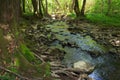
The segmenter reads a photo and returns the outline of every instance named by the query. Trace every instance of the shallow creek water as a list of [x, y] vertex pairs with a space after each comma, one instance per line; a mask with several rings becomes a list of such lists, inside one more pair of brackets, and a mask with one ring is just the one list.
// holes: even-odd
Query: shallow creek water
[[88, 35], [84, 36], [81, 35], [83, 34], [73, 33], [68, 30], [69, 26], [66, 23], [62, 22], [56, 22], [54, 23], [49, 25], [43, 26], [44, 28], [48, 30], [54, 35], [55, 39], [55, 41], [50, 44], [50, 48], [56, 48], [61, 50], [65, 52], [66, 53], [63, 60], [62, 59], [62, 63], [68, 67], [73, 67], [73, 64], [78, 61], [83, 61], [89, 63], [95, 67], [94, 71], [90, 74], [88, 75], [94, 80], [119, 80], [120, 78], [120, 68], [119, 70], [120, 64], [119, 57], [118, 57], [114, 54], [110, 54], [108, 49], [106, 47], [99, 44], [93, 39]]

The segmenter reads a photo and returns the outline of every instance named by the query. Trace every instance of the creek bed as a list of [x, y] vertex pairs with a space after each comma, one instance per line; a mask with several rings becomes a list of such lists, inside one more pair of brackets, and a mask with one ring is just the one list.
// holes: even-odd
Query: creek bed
[[[69, 26], [64, 22], [55, 22], [52, 24], [43, 26], [39, 26], [46, 30], [46, 34], [47, 32], [48, 30], [48, 34], [43, 35], [43, 38], [46, 35], [50, 38], [52, 36], [54, 36], [54, 40], [49, 43], [48, 47], [52, 49], [58, 49], [65, 52], [65, 56], [64, 54], [62, 61], [61, 60], [62, 64], [69, 68], [74, 67], [74, 64], [77, 62], [84, 62], [88, 65], [87, 66], [85, 65], [86, 68], [83, 69], [89, 70], [94, 66], [93, 72], [89, 74], [89, 78], [90, 77], [95, 80], [119, 80], [120, 78], [120, 68], [119, 70], [120, 64], [120, 60], [119, 56], [116, 56], [116, 54], [113, 54], [109, 53], [109, 49], [106, 48], [106, 46], [101, 45], [97, 43], [94, 39], [89, 36], [90, 35], [82, 36], [81, 34], [77, 33], [73, 33], [69, 31]], [[37, 33], [38, 36], [41, 34], [39, 33]], [[84, 65], [81, 66], [84, 67]], [[39, 28], [38, 31], [39, 32]], [[36, 36], [36, 33], [35, 34]]]

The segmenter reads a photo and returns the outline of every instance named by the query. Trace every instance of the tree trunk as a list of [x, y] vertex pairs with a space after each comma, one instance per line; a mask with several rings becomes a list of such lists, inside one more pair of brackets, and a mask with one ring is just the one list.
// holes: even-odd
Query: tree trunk
[[58, 0], [55, 0], [56, 5], [59, 6], [60, 10], [61, 8], [61, 6]]
[[77, 17], [80, 17], [80, 12], [78, 0], [75, 0], [74, 4], [75, 2], [74, 6], [74, 10], [76, 14]]
[[45, 12], [45, 8], [42, 0], [40, 0], [41, 4], [41, 8], [43, 11], [43, 16]]
[[20, 0], [0, 0], [0, 22], [7, 23], [11, 23], [13, 21], [18, 21], [18, 20], [20, 16], [21, 11], [20, 4]]
[[25, 0], [22, 0], [22, 5], [23, 11], [25, 14]]
[[39, 0], [39, 13], [40, 17], [43, 17], [42, 8], [42, 2], [43, 1]]
[[73, 13], [75, 1], [73, 0], [72, 0], [69, 5], [69, 12], [72, 13]]
[[37, 5], [37, 1], [36, 0], [32, 0], [32, 4], [34, 9], [34, 14], [37, 15], [38, 14]]
[[46, 5], [45, 9], [46, 7], [45, 11], [45, 15], [48, 16], [48, 4], [47, 0], [45, 0]]
[[83, 0], [83, 4], [81, 10], [81, 15], [84, 16], [85, 10], [86, 0]]

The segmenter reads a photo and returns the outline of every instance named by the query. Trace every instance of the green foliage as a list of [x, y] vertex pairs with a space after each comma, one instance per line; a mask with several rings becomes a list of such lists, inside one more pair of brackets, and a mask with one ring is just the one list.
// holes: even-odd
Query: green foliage
[[73, 19], [76, 17], [75, 13], [72, 13], [67, 16], [70, 17]]
[[0, 80], [10, 80], [9, 77], [10, 76], [0, 76]]
[[[15, 77], [17, 76], [15, 76], [10, 73], [5, 73], [4, 75], [0, 75], [0, 80], [15, 80]], [[18, 72], [16, 68], [11, 66], [12, 67], [7, 68], [11, 71], [17, 73]]]
[[47, 61], [47, 63], [44, 63], [40, 65], [36, 66], [37, 72], [40, 73], [42, 73], [40, 74], [45, 76], [43, 77], [47, 77], [51, 75], [50, 70], [50, 65]]
[[95, 13], [99, 13], [106, 14], [109, 8], [110, 5], [110, 8], [109, 15], [115, 15], [113, 14], [120, 15], [120, 0], [111, 0], [111, 3], [108, 3], [108, 0], [95, 0], [95, 4], [93, 6], [92, 12]]
[[107, 9], [107, 4], [106, 0], [96, 0], [94, 5], [93, 8], [93, 12], [96, 13], [106, 13]]
[[32, 12], [33, 12], [33, 10], [32, 1], [30, 0], [25, 0], [25, 10], [27, 14], [28, 12], [28, 14]]
[[120, 26], [120, 18], [114, 17], [110, 17], [103, 14], [87, 14], [86, 17], [87, 19], [94, 23], [97, 23], [110, 26]]
[[17, 69], [16, 68], [11, 66], [9, 69], [10, 70], [13, 72], [17, 73]]
[[0, 80], [15, 80], [15, 76], [11, 75], [8, 73], [6, 74], [1, 76], [0, 74]]
[[47, 76], [50, 76], [51, 75], [50, 70], [50, 64], [48, 62], [46, 66], [45, 65], [46, 69], [45, 75]]
[[108, 2], [108, 0], [95, 0], [95, 4], [93, 5], [92, 6], [91, 10], [87, 12], [86, 17], [88, 20], [94, 23], [98, 23], [103, 25], [112, 26], [120, 26], [120, 7], [119, 3], [120, 5], [120, 0], [111, 0], [111, 3]]
[[20, 46], [20, 50], [25, 58], [30, 62], [34, 61], [35, 59], [34, 54], [30, 51], [29, 47], [28, 49], [27, 46], [25, 44], [21, 44]]
[[[107, 14], [108, 11], [109, 13], [109, 15], [115, 15], [113, 14], [117, 15], [120, 15], [120, 0], [110, 0], [112, 2], [110, 3], [108, 2], [109, 0], [91, 0], [87, 0], [85, 9], [85, 13], [97, 13], [97, 14], [99, 13], [103, 14]], [[74, 17], [73, 9], [72, 12], [71, 9], [73, 8], [72, 5], [72, 1], [70, 0], [51, 0], [47, 0], [48, 5], [47, 4], [48, 9], [48, 13], [53, 14], [61, 13], [62, 14], [67, 14], [71, 13], [72, 14], [71, 17]], [[32, 1], [30, 0], [25, 0], [25, 11], [26, 9], [25, 15], [28, 14], [26, 15], [31, 15], [32, 12], [33, 14], [33, 10]], [[79, 6], [81, 10], [81, 8], [83, 0], [78, 0], [79, 2]], [[46, 0], [42, 0], [42, 2], [45, 9], [46, 7], [46, 2], [45, 2]], [[110, 6], [110, 10], [108, 10], [109, 8]], [[57, 3], [56, 1], [57, 1], [59, 2]]]

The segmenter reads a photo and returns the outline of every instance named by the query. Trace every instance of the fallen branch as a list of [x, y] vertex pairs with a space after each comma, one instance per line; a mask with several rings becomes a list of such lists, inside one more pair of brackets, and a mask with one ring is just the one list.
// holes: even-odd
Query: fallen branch
[[3, 68], [5, 67], [0, 66], [0, 69], [12, 74], [18, 77], [23, 80], [31, 80], [29, 78], [25, 77], [22, 76], [9, 70], [10, 69]]

